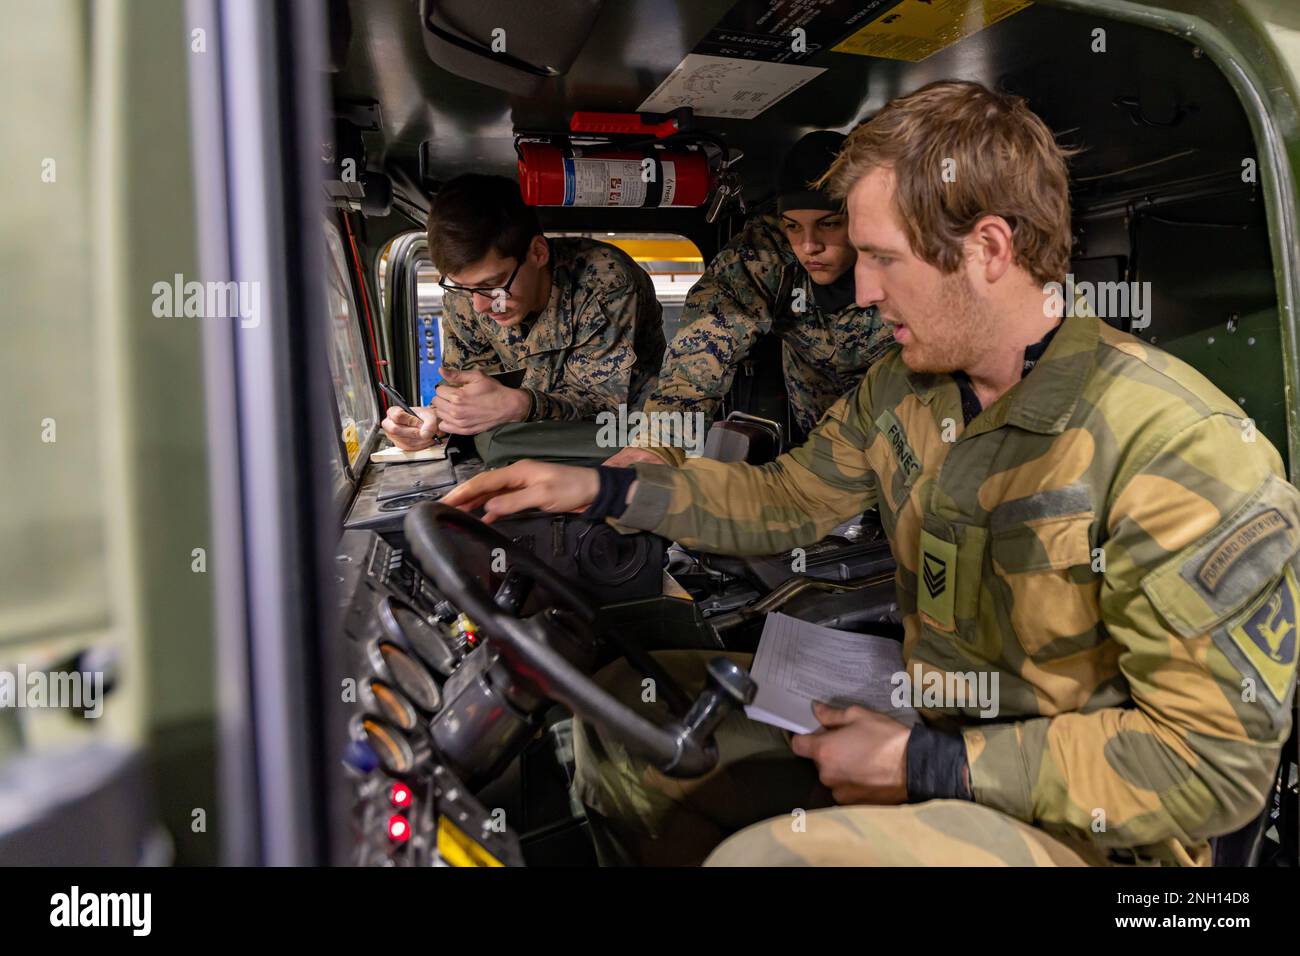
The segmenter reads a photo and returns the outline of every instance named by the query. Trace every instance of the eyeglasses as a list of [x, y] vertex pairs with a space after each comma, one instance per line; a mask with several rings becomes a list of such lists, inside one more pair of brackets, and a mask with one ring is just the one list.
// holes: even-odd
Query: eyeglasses
[[438, 280], [438, 284], [446, 291], [461, 292], [471, 294], [478, 294], [490, 297], [494, 297], [498, 294], [498, 290], [508, 296], [512, 285], [524, 262], [524, 257], [519, 257], [518, 263], [504, 284], [484, 287], [459, 285], [448, 281], [445, 275]]

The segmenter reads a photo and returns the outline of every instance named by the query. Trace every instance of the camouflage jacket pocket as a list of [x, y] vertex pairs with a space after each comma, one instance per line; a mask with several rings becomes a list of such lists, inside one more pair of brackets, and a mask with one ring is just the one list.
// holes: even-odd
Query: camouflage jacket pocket
[[809, 313], [801, 318], [799, 323], [786, 326], [780, 330], [784, 348], [792, 353], [799, 361], [823, 370], [837, 369], [841, 358], [837, 353], [837, 341], [832, 328], [816, 313]]
[[995, 522], [990, 547], [994, 575], [985, 586], [995, 606], [990, 618], [1010, 627], [1024, 652], [1042, 660], [1073, 654], [1094, 645], [1098, 639], [1100, 573], [1094, 571], [1091, 529], [1096, 516], [1090, 509], [1079, 513], [1037, 517], [1010, 524]]
[[1300, 548], [1300, 491], [1271, 474], [1255, 493], [1209, 533], [1163, 562], [1160, 567], [1143, 577], [1141, 589], [1167, 623], [1184, 638], [1208, 633], [1244, 608], [1269, 585], [1276, 582]]
[[529, 386], [545, 391], [554, 391], [564, 388], [579, 391], [593, 391], [592, 386], [628, 373], [635, 363], [637, 356], [630, 342], [617, 347], [602, 349], [611, 335], [606, 327], [587, 331], [579, 341], [548, 343], [548, 347], [531, 352], [527, 359], [530, 369], [537, 369], [537, 378], [545, 383], [540, 385], [529, 382]]
[[1092, 510], [1075, 514], [1035, 518], [1007, 527], [991, 530], [991, 553], [996, 571], [1005, 576], [1044, 571], [1057, 571], [1079, 565], [1090, 565], [1092, 554], [1090, 529], [1095, 517]]

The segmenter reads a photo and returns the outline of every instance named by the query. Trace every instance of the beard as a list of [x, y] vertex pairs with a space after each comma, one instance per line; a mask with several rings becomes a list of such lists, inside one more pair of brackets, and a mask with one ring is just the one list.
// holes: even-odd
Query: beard
[[939, 289], [926, 309], [922, 335], [917, 336], [915, 325], [907, 318], [902, 319], [914, 340], [902, 347], [901, 357], [911, 371], [925, 373], [949, 373], [971, 366], [992, 347], [998, 324], [990, 310], [976, 296], [968, 278], [962, 272], [942, 277]]

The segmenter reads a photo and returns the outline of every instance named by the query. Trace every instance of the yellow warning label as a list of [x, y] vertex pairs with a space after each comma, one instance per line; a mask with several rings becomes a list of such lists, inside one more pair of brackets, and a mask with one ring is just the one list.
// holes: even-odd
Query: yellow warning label
[[917, 62], [1031, 5], [1027, 0], [903, 0], [832, 49], [839, 52]]
[[445, 816], [441, 816], [438, 821], [437, 840], [437, 848], [444, 861], [453, 867], [500, 867], [504, 865], [479, 843], [455, 825]]
[[355, 422], [352, 418], [348, 417], [343, 419], [342, 434], [343, 443], [347, 453], [349, 465], [354, 465], [360, 449], [360, 440], [359, 431]]

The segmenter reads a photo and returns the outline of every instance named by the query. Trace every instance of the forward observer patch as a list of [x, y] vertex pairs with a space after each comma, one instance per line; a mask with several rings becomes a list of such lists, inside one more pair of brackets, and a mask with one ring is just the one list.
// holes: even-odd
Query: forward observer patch
[[1289, 530], [1292, 526], [1277, 508], [1270, 508], [1254, 516], [1234, 531], [1206, 557], [1197, 573], [1198, 581], [1212, 594], [1217, 593], [1218, 587], [1238, 560], [1254, 545], [1276, 534]]

